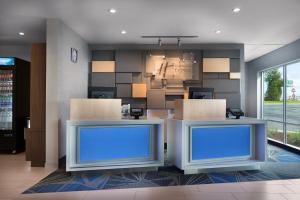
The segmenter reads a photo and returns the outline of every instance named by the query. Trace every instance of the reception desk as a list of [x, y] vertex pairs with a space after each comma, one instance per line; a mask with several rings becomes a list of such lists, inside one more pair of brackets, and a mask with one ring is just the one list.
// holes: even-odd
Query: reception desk
[[152, 167], [156, 168], [164, 165], [164, 143], [163, 139], [164, 127], [164, 121], [161, 119], [146, 119], [142, 120], [118, 119], [111, 120], [104, 119], [100, 120], [73, 120], [67, 121], [67, 148], [66, 159], [67, 163], [66, 170], [71, 171], [91, 170], [102, 169], [131, 168], [147, 168]]
[[233, 119], [217, 120], [190, 120], [168, 119], [167, 128], [167, 144], [168, 160], [176, 166], [184, 171], [185, 174], [197, 173], [211, 169], [222, 168], [222, 169], [247, 167], [251, 169], [256, 169], [260, 167], [260, 164], [266, 160], [266, 122], [262, 120], [251, 118], [245, 118], [237, 120]]
[[132, 120], [134, 119], [122, 119], [120, 113], [121, 101], [116, 99], [112, 100], [108, 99], [71, 99], [70, 118], [67, 122], [66, 155], [66, 171], [73, 171], [107, 169], [138, 168], [156, 168], [164, 165], [164, 132], [165, 128], [164, 124], [167, 124], [167, 159], [174, 165], [183, 170], [185, 174], [196, 173], [206, 170], [219, 168], [239, 168], [244, 167], [259, 168], [260, 164], [266, 160], [266, 122], [262, 120], [250, 118], [243, 118], [238, 120], [225, 118], [226, 106], [226, 100], [211, 100], [202, 99], [196, 100], [176, 100], [175, 112], [174, 119], [164, 119], [152, 118], [150, 113], [148, 119]]

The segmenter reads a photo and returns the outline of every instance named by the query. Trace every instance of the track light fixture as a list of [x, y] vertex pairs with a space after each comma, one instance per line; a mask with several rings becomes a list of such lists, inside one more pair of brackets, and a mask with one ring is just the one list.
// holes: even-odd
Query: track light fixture
[[177, 39], [177, 45], [180, 46], [181, 46], [181, 39], [184, 38], [198, 38], [198, 36], [192, 35], [189, 36], [185, 35], [183, 36], [140, 36], [143, 38], [147, 38], [149, 39], [154, 38], [158, 38], [158, 45], [161, 46], [162, 46], [162, 38], [172, 38]]
[[179, 36], [177, 39], [177, 45], [180, 46], [181, 46], [181, 40]]
[[158, 45], [161, 46], [162, 46], [162, 42], [160, 37], [158, 40]]

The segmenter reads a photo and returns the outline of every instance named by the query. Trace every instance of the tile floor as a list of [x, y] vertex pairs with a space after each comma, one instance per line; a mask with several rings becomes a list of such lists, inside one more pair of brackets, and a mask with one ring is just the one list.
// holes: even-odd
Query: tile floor
[[49, 193], [26, 194], [26, 195], [21, 194], [24, 190], [33, 185], [47, 175], [54, 171], [55, 167], [37, 168], [31, 168], [29, 163], [24, 161], [25, 159], [25, 154], [11, 155], [6, 155], [0, 154], [0, 200], [36, 200], [40, 199], [51, 200], [121, 200], [148, 200], [152, 199], [159, 200], [300, 200], [300, 179], [276, 181], [251, 182], [218, 184], [183, 186], [176, 186], [153, 188], [144, 188], [124, 189], [108, 190], [73, 192]]

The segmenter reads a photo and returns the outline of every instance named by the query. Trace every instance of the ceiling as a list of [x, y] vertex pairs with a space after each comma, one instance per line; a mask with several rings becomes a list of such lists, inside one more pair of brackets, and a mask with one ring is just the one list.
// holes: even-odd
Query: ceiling
[[[197, 39], [183, 39], [181, 43], [244, 43], [246, 61], [251, 60], [300, 38], [300, 0], [184, 0], [70, 0], [0, 0], [0, 44], [20, 44], [45, 41], [45, 18], [60, 18], [90, 44], [155, 44], [158, 40], [141, 38], [142, 35], [199, 35]], [[231, 11], [235, 7], [241, 8], [241, 13], [235, 14]], [[114, 7], [117, 11], [114, 15], [107, 11]], [[126, 30], [128, 34], [122, 35], [120, 30]], [[18, 36], [20, 31], [25, 32], [25, 36]], [[216, 34], [215, 30], [221, 30], [221, 34]], [[176, 43], [174, 39], [170, 41], [161, 41]]]

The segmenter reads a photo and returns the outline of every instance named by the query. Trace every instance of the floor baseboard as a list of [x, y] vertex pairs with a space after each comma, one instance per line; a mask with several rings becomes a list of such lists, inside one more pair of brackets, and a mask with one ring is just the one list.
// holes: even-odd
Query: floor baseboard
[[277, 141], [268, 139], [268, 144], [270, 144], [281, 148], [290, 152], [300, 155], [300, 149], [295, 148], [291, 146], [278, 142]]

